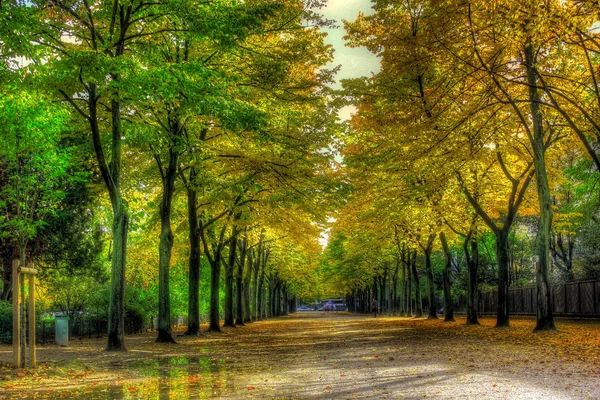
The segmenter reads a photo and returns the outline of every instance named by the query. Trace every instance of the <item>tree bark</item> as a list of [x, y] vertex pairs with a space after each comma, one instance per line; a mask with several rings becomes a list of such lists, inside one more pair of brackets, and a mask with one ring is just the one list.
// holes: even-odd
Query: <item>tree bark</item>
[[443, 250], [446, 257], [446, 260], [443, 272], [444, 292], [444, 322], [454, 322], [452, 299], [451, 292], [451, 288], [450, 275], [452, 263], [452, 255], [450, 252], [445, 234], [442, 231], [440, 234], [440, 239], [442, 243]]
[[[477, 277], [479, 262], [479, 256], [478, 243], [476, 233], [470, 232], [465, 239], [463, 246], [467, 263], [468, 273], [468, 287], [467, 310], [467, 314], [466, 325], [480, 325], [478, 321], [477, 312]], [[471, 247], [471, 251], [469, 253], [469, 246]]]
[[[249, 323], [253, 322], [252, 313], [251, 302], [256, 300], [256, 296], [255, 296], [257, 281], [257, 274], [254, 269], [253, 258], [253, 251], [248, 249], [247, 254], [247, 259], [246, 274], [244, 277], [244, 322]], [[255, 278], [252, 280], [253, 276]]]
[[415, 308], [414, 306], [415, 312], [415, 317], [420, 319], [423, 315], [420, 286], [419, 277], [416, 265], [416, 261], [417, 253], [416, 249], [415, 249], [411, 258], [411, 265], [413, 277], [414, 294]]
[[[255, 320], [261, 320], [263, 316], [264, 302], [263, 291], [264, 293], [265, 272], [263, 266], [262, 268], [262, 263], [258, 262], [258, 266], [259, 272], [257, 272], [258, 276], [258, 284], [256, 292], [256, 307], [255, 316], [256, 314]], [[260, 251], [257, 253], [260, 254]]]
[[175, 189], [175, 184], [179, 155], [177, 148], [179, 144], [177, 139], [180, 134], [180, 128], [177, 121], [169, 121], [169, 125], [173, 141], [169, 149], [169, 154], [168, 167], [163, 170], [160, 162], [158, 166], [161, 172], [163, 187], [162, 201], [160, 206], [161, 228], [159, 247], [159, 287], [158, 310], [158, 333], [156, 342], [161, 343], [176, 343], [172, 336], [171, 322], [170, 295], [170, 281], [169, 277], [171, 257], [174, 238], [171, 226], [172, 200]]
[[398, 258], [397, 261], [394, 272], [392, 287], [391, 298], [392, 308], [392, 312], [396, 312], [401, 313], [401, 305], [399, 301], [398, 290], [398, 282], [400, 266], [401, 262]]
[[405, 293], [405, 316], [413, 316], [413, 311], [414, 311], [412, 299], [412, 272], [411, 267], [410, 252], [407, 252], [406, 263], [403, 270], [406, 274], [407, 280], [406, 278]]
[[[126, 205], [121, 195], [121, 166], [122, 130], [120, 112], [120, 101], [118, 97], [111, 100], [112, 128], [112, 148], [110, 166], [110, 174], [113, 184], [114, 197], [113, 206], [113, 271], [111, 278], [111, 302], [109, 307], [108, 336], [107, 350], [114, 350], [125, 351], [124, 336], [125, 292], [125, 277], [126, 255], [128, 232], [128, 224], [129, 220]], [[112, 75], [113, 81], [118, 82], [118, 75]], [[118, 53], [123, 54], [121, 49]]]
[[[189, 236], [189, 252], [188, 293], [188, 328], [185, 335], [198, 335], [200, 331], [199, 298], [200, 266], [200, 237], [198, 232], [197, 195], [196, 191], [191, 188], [187, 188]], [[195, 182], [196, 170], [192, 167], [190, 171], [189, 182]]]
[[234, 321], [233, 304], [233, 291], [234, 271], [236, 256], [237, 240], [237, 236], [235, 233], [231, 239], [229, 249], [228, 262], [226, 263], [225, 290], [224, 319], [224, 326], [231, 327], [235, 327]]
[[424, 252], [425, 258], [425, 267], [427, 276], [428, 284], [428, 296], [429, 306], [428, 319], [438, 319], [437, 314], [435, 294], [435, 290], [433, 272], [431, 262], [431, 254], [434, 240], [436, 235], [431, 233], [428, 238], [427, 246], [421, 246]]
[[219, 293], [220, 285], [221, 263], [221, 256], [220, 251], [215, 253], [213, 262], [211, 262], [211, 284], [209, 320], [209, 331], [214, 332], [221, 332], [220, 325], [220, 314]]
[[246, 289], [244, 283], [244, 268], [246, 260], [247, 239], [243, 238], [240, 244], [240, 254], [238, 262], [236, 285], [237, 287], [237, 294], [236, 298], [237, 304], [236, 311], [237, 313], [236, 317], [235, 324], [241, 326], [245, 325], [244, 320], [244, 301], [246, 293]]
[[496, 327], [507, 327], [510, 325], [509, 320], [509, 312], [507, 299], [509, 287], [509, 263], [508, 240], [509, 229], [503, 229], [496, 232], [496, 251], [498, 267], [498, 305]]
[[[113, 214], [112, 234], [113, 238], [113, 248], [111, 262], [111, 275], [108, 323], [107, 351], [127, 351], [124, 340], [125, 277], [128, 224], [129, 218], [126, 203], [121, 194], [121, 154], [122, 134], [120, 112], [120, 103], [117, 97], [111, 101], [111, 117], [112, 123], [111, 158], [110, 163], [107, 163], [101, 138], [97, 113], [98, 97], [95, 84], [91, 83], [88, 85], [89, 121], [93, 144], [99, 168], [110, 198]], [[113, 80], [118, 80], [118, 76], [112, 76]]]
[[538, 231], [536, 241], [536, 251], [537, 255], [536, 272], [537, 302], [536, 324], [535, 331], [548, 330], [555, 330], [552, 306], [552, 290], [549, 275], [550, 253], [549, 253], [552, 218], [552, 201], [545, 162], [545, 150], [543, 123], [540, 107], [540, 97], [538, 91], [537, 73], [535, 63], [534, 48], [529, 37], [525, 50], [525, 57], [530, 100], [531, 116], [533, 123], [533, 153], [540, 213], [538, 223]]

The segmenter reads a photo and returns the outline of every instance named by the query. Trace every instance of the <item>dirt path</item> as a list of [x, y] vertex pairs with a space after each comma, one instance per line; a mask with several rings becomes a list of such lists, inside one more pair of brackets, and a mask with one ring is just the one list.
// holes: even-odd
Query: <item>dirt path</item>
[[493, 319], [484, 319], [481, 327], [465, 327], [461, 319], [456, 323], [398, 318], [376, 318], [346, 314], [305, 313], [251, 324], [245, 327], [225, 330], [222, 334], [206, 334], [197, 338], [179, 337], [179, 345], [160, 345], [153, 343], [154, 333], [127, 337], [130, 352], [123, 354], [103, 352], [104, 339], [76, 341], [68, 348], [45, 346], [38, 351], [40, 366], [34, 370], [18, 374], [7, 365], [12, 355], [10, 346], [0, 346], [0, 398], [54, 398], [63, 397], [92, 399], [145, 398], [256, 398], [297, 399], [414, 398], [433, 397], [467, 399], [561, 399], [600, 398], [600, 323], [559, 321], [559, 333], [532, 334], [532, 320], [513, 320], [511, 329], [492, 329]]

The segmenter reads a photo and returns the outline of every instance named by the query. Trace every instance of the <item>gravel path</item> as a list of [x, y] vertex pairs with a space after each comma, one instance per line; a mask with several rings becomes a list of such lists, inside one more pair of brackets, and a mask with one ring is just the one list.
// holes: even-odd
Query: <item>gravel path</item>
[[[454, 323], [394, 317], [377, 318], [339, 313], [299, 313], [295, 315], [250, 324], [244, 327], [224, 330], [221, 334], [206, 334], [197, 338], [179, 337], [179, 345], [160, 345], [153, 343], [154, 333], [127, 337], [130, 352], [123, 354], [102, 352], [103, 340], [76, 341], [66, 350], [47, 345], [38, 352], [40, 368], [18, 374], [5, 364], [0, 370], [0, 398], [54, 398], [63, 397], [92, 399], [141, 398], [221, 398], [326, 399], [385, 398], [420, 399], [426, 397], [461, 399], [559, 399], [600, 398], [600, 323], [588, 321], [558, 321], [559, 332], [532, 334], [533, 320], [513, 319], [511, 329], [493, 329], [493, 319], [484, 319], [481, 326], [468, 328], [460, 318]], [[4, 364], [11, 360], [10, 346], [0, 346], [0, 361]]]

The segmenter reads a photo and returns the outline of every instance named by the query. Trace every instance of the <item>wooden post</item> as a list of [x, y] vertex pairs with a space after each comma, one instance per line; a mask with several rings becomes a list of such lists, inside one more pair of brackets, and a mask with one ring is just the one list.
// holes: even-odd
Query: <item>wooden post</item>
[[37, 272], [33, 267], [31, 263], [28, 265], [29, 275], [29, 359], [31, 368], [36, 366], [36, 327], [35, 304], [35, 276]]
[[19, 291], [19, 260], [13, 260], [12, 265], [12, 281], [13, 291], [12, 295], [13, 299], [13, 346], [14, 364], [14, 368], [20, 368], [21, 361], [20, 354], [20, 328]]
[[[20, 266], [20, 260], [13, 260], [12, 265], [13, 269], [12, 273], [13, 301], [13, 346], [14, 368], [21, 368], [21, 361], [25, 362], [25, 350], [21, 350], [21, 345], [26, 343], [25, 333], [21, 332], [20, 303], [19, 305], [20, 293], [20, 288], [21, 278], [24, 283], [24, 274], [29, 274], [29, 345], [29, 362], [31, 367], [36, 366], [36, 332], [35, 309], [35, 276], [37, 272], [31, 263], [25, 268]], [[21, 333], [24, 338], [23, 343], [21, 343]], [[23, 305], [23, 313], [25, 313], [24, 304]]]

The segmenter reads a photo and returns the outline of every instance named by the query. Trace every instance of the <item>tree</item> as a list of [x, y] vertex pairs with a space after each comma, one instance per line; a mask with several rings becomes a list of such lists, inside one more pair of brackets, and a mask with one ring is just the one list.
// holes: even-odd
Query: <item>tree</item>
[[[77, 179], [77, 176], [69, 176], [70, 160], [70, 149], [60, 147], [61, 136], [65, 129], [67, 115], [61, 110], [55, 110], [49, 102], [34, 93], [19, 91], [13, 86], [8, 86], [0, 98], [0, 120], [3, 145], [0, 151], [0, 170], [2, 174], [0, 190], [0, 234], [3, 240], [18, 248], [20, 266], [26, 266], [31, 257], [29, 244], [36, 239], [65, 196], [65, 190], [70, 180]], [[27, 321], [25, 303], [25, 279], [22, 274], [19, 285], [22, 296], [21, 303], [21, 352], [25, 355]], [[26, 357], [22, 357], [22, 367], [26, 364]], [[18, 277], [12, 276], [13, 281]]]

